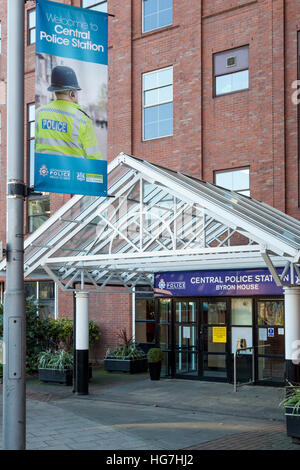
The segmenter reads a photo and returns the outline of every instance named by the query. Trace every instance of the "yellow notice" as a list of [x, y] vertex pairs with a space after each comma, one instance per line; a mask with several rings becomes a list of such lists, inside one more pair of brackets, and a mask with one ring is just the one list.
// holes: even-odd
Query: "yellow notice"
[[226, 326], [222, 327], [213, 327], [213, 343], [226, 343], [227, 341], [227, 331]]

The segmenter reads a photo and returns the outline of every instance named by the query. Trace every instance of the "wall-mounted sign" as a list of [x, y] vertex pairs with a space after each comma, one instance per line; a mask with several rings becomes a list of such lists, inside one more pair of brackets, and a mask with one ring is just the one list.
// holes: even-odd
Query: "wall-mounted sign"
[[268, 337], [274, 337], [274, 328], [268, 328]]
[[213, 343], [226, 343], [227, 341], [227, 331], [226, 327], [222, 327], [214, 327], [212, 328], [213, 332]]
[[[154, 281], [154, 295], [159, 297], [188, 296], [239, 296], [266, 295], [283, 295], [283, 288], [276, 285], [274, 280], [268, 269], [246, 269], [244, 270], [196, 271], [170, 272], [156, 273]], [[300, 280], [295, 273], [296, 283], [300, 284]], [[280, 275], [284, 268], [277, 268], [277, 271]], [[286, 275], [285, 282], [289, 282], [289, 275]]]
[[45, 0], [39, 0], [36, 5], [36, 99], [34, 176], [34, 189], [38, 191], [86, 195], [105, 196], [107, 192], [107, 82], [108, 44], [108, 14], [88, 9], [80, 8]]

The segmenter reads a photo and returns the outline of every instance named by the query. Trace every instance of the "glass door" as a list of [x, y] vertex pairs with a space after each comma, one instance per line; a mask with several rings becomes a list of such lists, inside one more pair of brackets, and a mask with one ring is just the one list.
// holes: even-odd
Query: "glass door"
[[201, 318], [199, 325], [199, 352], [200, 356], [199, 367], [199, 374], [203, 379], [210, 380], [227, 380], [228, 376], [228, 368], [229, 338], [228, 317], [229, 307], [228, 300], [218, 300], [208, 299], [210, 300], [200, 302]]
[[173, 312], [174, 318], [174, 344], [175, 366], [175, 376], [194, 378], [198, 378], [198, 301], [182, 300], [176, 300], [174, 303], [174, 308]]

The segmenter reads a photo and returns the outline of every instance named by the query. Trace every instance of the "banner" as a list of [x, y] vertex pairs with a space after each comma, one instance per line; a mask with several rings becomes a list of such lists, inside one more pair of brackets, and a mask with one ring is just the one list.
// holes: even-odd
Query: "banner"
[[[283, 288], [276, 285], [274, 280], [268, 269], [246, 269], [244, 270], [194, 271], [170, 272], [156, 273], [154, 277], [154, 296], [161, 297], [190, 296], [241, 296], [264, 295], [283, 295]], [[284, 277], [284, 282], [289, 283], [289, 273]], [[300, 284], [300, 280], [295, 272], [295, 278], [296, 284]], [[283, 268], [276, 268], [279, 275], [283, 272]]]
[[34, 171], [34, 190], [39, 191], [73, 194], [107, 196], [107, 98], [108, 74], [107, 70], [108, 58], [108, 14], [58, 3], [46, 0], [37, 0], [36, 5], [36, 84], [35, 91], [36, 97]]

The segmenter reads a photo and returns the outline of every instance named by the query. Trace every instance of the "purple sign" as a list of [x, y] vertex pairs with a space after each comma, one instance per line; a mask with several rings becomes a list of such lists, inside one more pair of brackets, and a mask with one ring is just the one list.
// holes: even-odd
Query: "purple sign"
[[[164, 272], [155, 274], [154, 287], [154, 296], [159, 297], [190, 296], [235, 296], [270, 295], [283, 295], [283, 288], [276, 285], [272, 275], [268, 269], [247, 269], [245, 270], [207, 271]], [[283, 268], [277, 268], [278, 275], [282, 273]], [[284, 281], [289, 283], [289, 275], [286, 275]], [[297, 277], [297, 284], [300, 281]]]

